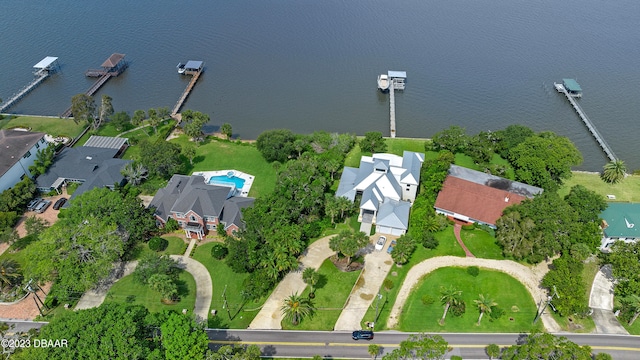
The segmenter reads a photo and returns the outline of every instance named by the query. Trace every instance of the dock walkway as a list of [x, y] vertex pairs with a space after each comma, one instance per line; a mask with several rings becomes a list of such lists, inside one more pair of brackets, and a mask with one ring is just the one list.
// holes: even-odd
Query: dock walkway
[[174, 117], [176, 116], [186, 100], [196, 83], [199, 77], [202, 72], [202, 70], [198, 71], [193, 72], [192, 78], [184, 91], [179, 99], [176, 103], [171, 113], [171, 116]]
[[2, 104], [0, 104], [0, 113], [4, 112], [20, 100], [39, 85], [43, 81], [51, 74], [47, 71], [43, 71], [38, 73], [34, 79], [29, 84], [24, 87], [5, 102]]
[[556, 90], [564, 94], [582, 121], [588, 129], [596, 141], [602, 149], [610, 161], [616, 161], [618, 158], [599, 132], [574, 98], [566, 89], [562, 84], [555, 84]]
[[396, 135], [396, 128], [395, 107], [395, 91], [393, 83], [389, 86], [389, 90], [390, 112], [390, 137], [395, 139]]

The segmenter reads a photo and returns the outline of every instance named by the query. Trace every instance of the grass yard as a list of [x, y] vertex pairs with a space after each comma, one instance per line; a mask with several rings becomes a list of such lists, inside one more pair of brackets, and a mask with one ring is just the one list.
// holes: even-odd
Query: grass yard
[[[337, 269], [330, 259], [326, 259], [318, 270], [321, 277], [319, 282], [316, 287], [316, 296], [313, 302], [317, 310], [312, 317], [303, 319], [297, 326], [293, 326], [289, 320], [282, 320], [282, 328], [286, 330], [332, 330], [352, 289], [358, 278], [360, 271], [347, 272], [343, 272]], [[302, 295], [306, 297], [310, 293], [310, 288], [308, 285]]]
[[[203, 264], [208, 270], [213, 281], [213, 293], [211, 309], [217, 309], [217, 316], [209, 318], [209, 322], [208, 326], [214, 328], [228, 328], [243, 329], [247, 328], [258, 312], [260, 306], [265, 302], [266, 298], [255, 301], [245, 302], [242, 298], [243, 282], [249, 274], [239, 274], [235, 273], [225, 264], [224, 260], [216, 260], [211, 255], [211, 248], [214, 243], [207, 243], [196, 248], [193, 253], [193, 258]], [[224, 291], [230, 309], [231, 319], [223, 308], [224, 300], [222, 296]]]
[[588, 189], [593, 191], [601, 195], [606, 198], [606, 195], [615, 195], [615, 201], [626, 202], [640, 202], [640, 176], [636, 175], [632, 175], [625, 178], [624, 180], [617, 184], [608, 184], [601, 180], [599, 174], [579, 172], [574, 172], [571, 178], [565, 181], [564, 185], [557, 191], [562, 198], [569, 193], [571, 187], [575, 185], [582, 185]]
[[[234, 169], [251, 175], [255, 177], [249, 195], [253, 197], [258, 197], [266, 195], [274, 191], [276, 179], [276, 172], [272, 165], [267, 162], [253, 144], [244, 143], [240, 144], [209, 137], [204, 143], [196, 147], [196, 156], [194, 160], [194, 165], [189, 169], [189, 173], [199, 171], [208, 171]], [[188, 139], [184, 134], [178, 138], [170, 141], [183, 145], [190, 143]]]
[[[426, 139], [399, 138], [385, 138], [388, 150], [386, 152], [402, 156], [404, 150], [411, 151], [425, 153], [425, 148], [424, 146]], [[366, 155], [370, 156], [372, 153], [365, 153], [361, 151], [360, 147], [356, 144], [352, 150], [347, 155], [345, 161], [345, 166], [355, 167], [359, 167], [361, 156]], [[429, 152], [425, 155], [427, 159], [435, 158], [437, 154], [436, 152]], [[358, 137], [358, 140], [362, 139], [364, 137]]]
[[[386, 329], [387, 320], [392, 307], [395, 302], [398, 292], [409, 270], [415, 265], [427, 259], [439, 256], [444, 256], [446, 255], [464, 257], [465, 253], [456, 241], [453, 231], [453, 227], [449, 226], [444, 230], [435, 234], [436, 238], [440, 241], [437, 248], [432, 250], [424, 248], [421, 244], [418, 244], [416, 250], [408, 263], [401, 266], [393, 265], [386, 279], [392, 281], [394, 285], [390, 290], [381, 289], [380, 293], [384, 296], [383, 302], [381, 302], [377, 321], [375, 321], [375, 330], [382, 330]], [[362, 325], [365, 329], [365, 322], [372, 321], [375, 317], [375, 304], [374, 302], [367, 312], [363, 319]]]
[[[482, 268], [477, 278], [466, 273], [466, 268], [451, 267], [436, 270], [424, 277], [410, 295], [403, 310], [400, 321], [400, 331], [453, 332], [529, 332], [533, 327], [532, 323], [536, 315], [537, 308], [531, 296], [520, 282], [506, 274]], [[453, 284], [462, 291], [462, 297], [466, 305], [466, 312], [460, 317], [454, 316], [450, 311], [447, 315], [445, 325], [441, 326], [438, 322], [442, 315], [444, 309], [439, 300], [441, 287]], [[499, 319], [492, 321], [489, 314], [485, 314], [480, 325], [476, 325], [479, 313], [473, 301], [478, 298], [478, 294], [487, 295], [497, 303], [499, 307], [505, 310], [505, 314]], [[425, 306], [420, 299], [425, 295], [429, 295], [435, 299], [433, 303]]]
[[86, 122], [77, 124], [71, 119], [64, 119], [53, 117], [23, 116], [13, 117], [6, 116], [3, 120], [0, 120], [0, 129], [8, 129], [18, 127], [30, 128], [31, 131], [42, 132], [55, 136], [65, 136], [71, 138], [78, 136], [87, 125]]
[[505, 259], [502, 253], [502, 249], [495, 243], [495, 238], [485, 231], [480, 229], [468, 230], [461, 230], [461, 238], [467, 247], [476, 257], [481, 258], [503, 260]]
[[148, 242], [138, 244], [134, 250], [133, 250], [131, 255], [133, 259], [140, 259], [144, 254], [149, 253], [156, 253], [160, 255], [183, 255], [188, 245], [183, 239], [169, 234], [168, 235], [161, 236], [169, 241], [168, 246], [164, 251], [156, 252], [149, 248]]
[[161, 295], [147, 286], [135, 282], [132, 275], [125, 276], [114, 284], [106, 295], [105, 303], [113, 302], [116, 303], [128, 303], [134, 305], [143, 305], [151, 312], [157, 312], [165, 310], [174, 310], [181, 313], [182, 309], [187, 309], [192, 312], [195, 304], [196, 292], [196, 284], [192, 275], [185, 271], [181, 270], [178, 277], [178, 292], [181, 299], [174, 304], [166, 305], [161, 302]]

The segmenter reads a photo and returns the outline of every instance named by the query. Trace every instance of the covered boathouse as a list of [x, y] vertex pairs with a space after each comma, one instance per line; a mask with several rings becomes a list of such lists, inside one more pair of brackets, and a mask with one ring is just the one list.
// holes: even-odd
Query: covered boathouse
[[563, 85], [566, 90], [571, 96], [576, 97], [582, 97], [582, 89], [575, 79], [571, 79], [565, 78], [563, 80]]

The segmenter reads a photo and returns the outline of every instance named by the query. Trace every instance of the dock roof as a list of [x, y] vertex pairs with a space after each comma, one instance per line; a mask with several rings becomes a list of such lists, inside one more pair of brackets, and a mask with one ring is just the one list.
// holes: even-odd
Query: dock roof
[[102, 67], [108, 68], [112, 68], [116, 66], [125, 56], [125, 54], [115, 53], [114, 53], [106, 60], [105, 60], [101, 66]]
[[570, 92], [582, 92], [582, 90], [580, 86], [575, 79], [571, 79], [565, 78], [564, 80], [563, 78], [563, 83], [566, 89]]
[[388, 71], [388, 76], [392, 78], [406, 78], [406, 71]]
[[57, 61], [58, 57], [54, 57], [48, 56], [33, 66], [34, 68], [41, 69], [46, 69], [56, 61]]
[[201, 68], [203, 64], [203, 61], [196, 61], [190, 60], [186, 63], [185, 68], [187, 70], [196, 70]]

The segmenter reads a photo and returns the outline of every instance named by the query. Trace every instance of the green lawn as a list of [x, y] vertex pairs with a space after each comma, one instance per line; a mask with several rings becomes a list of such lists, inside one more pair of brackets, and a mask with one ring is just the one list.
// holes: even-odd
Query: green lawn
[[71, 119], [64, 119], [52, 117], [24, 116], [20, 116], [12, 118], [8, 116], [0, 121], [0, 129], [8, 129], [16, 127], [22, 127], [29, 128], [33, 131], [43, 132], [55, 136], [65, 136], [71, 138], [73, 138], [80, 134], [86, 126], [86, 122], [77, 124]]
[[[347, 272], [343, 272], [337, 269], [330, 259], [326, 259], [318, 270], [321, 276], [321, 279], [317, 287], [314, 305], [317, 309], [316, 313], [310, 318], [303, 319], [298, 326], [294, 326], [287, 320], [282, 320], [282, 328], [286, 330], [333, 330], [334, 326], [351, 291], [358, 278], [360, 271]], [[310, 288], [309, 285], [302, 294], [305, 298], [309, 294]]]
[[[272, 192], [275, 186], [276, 178], [276, 172], [272, 165], [265, 160], [253, 144], [240, 144], [209, 137], [206, 142], [196, 147], [196, 156], [193, 167], [188, 171], [190, 172], [234, 169], [254, 176], [254, 181], [248, 196], [257, 197], [263, 196]], [[178, 138], [170, 141], [183, 145], [190, 143], [186, 136], [182, 135]]]
[[571, 187], [575, 185], [582, 185], [606, 198], [606, 195], [615, 195], [615, 201], [628, 202], [640, 202], [640, 176], [636, 175], [632, 175], [625, 178], [624, 180], [617, 184], [610, 184], [603, 182], [598, 174], [577, 172], [573, 172], [573, 176], [569, 179], [565, 181], [564, 185], [558, 191], [559, 195], [563, 197], [569, 193]]
[[467, 247], [476, 257], [481, 258], [494, 259], [501, 260], [505, 259], [502, 253], [502, 249], [495, 243], [495, 238], [485, 231], [480, 229], [468, 230], [461, 230], [461, 238]]
[[140, 259], [144, 254], [149, 253], [156, 253], [160, 255], [183, 255], [188, 245], [183, 239], [169, 234], [161, 236], [169, 241], [168, 246], [164, 251], [156, 252], [149, 248], [148, 242], [138, 244], [132, 252], [131, 258], [136, 259]]
[[152, 290], [147, 286], [135, 282], [132, 275], [125, 276], [114, 284], [106, 295], [105, 303], [113, 302], [118, 303], [127, 303], [143, 305], [151, 312], [158, 312], [164, 310], [175, 310], [180, 312], [184, 309], [188, 309], [191, 313], [194, 309], [196, 294], [196, 284], [192, 275], [185, 271], [181, 270], [178, 277], [178, 292], [181, 299], [174, 304], [166, 305], [161, 302], [161, 294]]
[[[492, 270], [482, 269], [476, 278], [466, 273], [466, 268], [451, 267], [438, 269], [426, 275], [412, 292], [403, 309], [399, 324], [401, 331], [451, 332], [527, 332], [531, 330], [537, 309], [531, 296], [520, 282], [506, 274]], [[445, 325], [441, 326], [438, 322], [443, 313], [443, 307], [439, 301], [439, 288], [455, 283], [455, 287], [462, 291], [462, 297], [466, 305], [466, 313], [458, 318], [451, 313], [447, 315]], [[485, 314], [480, 325], [476, 325], [479, 313], [473, 301], [478, 298], [478, 294], [489, 295], [506, 313], [499, 319], [491, 321], [489, 314]], [[429, 295], [436, 299], [431, 305], [424, 305], [421, 300], [423, 295]]]
[[[391, 280], [394, 285], [392, 289], [388, 290], [383, 288], [380, 292], [384, 297], [383, 302], [380, 303], [379, 315], [375, 326], [375, 330], [382, 330], [386, 329], [387, 320], [392, 307], [395, 302], [398, 292], [409, 270], [415, 265], [427, 259], [439, 256], [443, 256], [447, 255], [463, 257], [466, 255], [458, 243], [453, 232], [453, 227], [449, 226], [444, 230], [435, 234], [436, 238], [440, 241], [437, 248], [432, 250], [426, 249], [419, 243], [409, 262], [401, 266], [393, 265], [386, 279]], [[374, 302], [367, 312], [363, 319], [362, 325], [364, 329], [365, 322], [372, 321], [375, 317], [376, 310]]]
[[455, 159], [454, 163], [459, 166], [479, 171], [480, 169], [475, 163], [473, 159], [469, 156], [461, 153], [456, 153], [455, 155]]
[[[243, 288], [243, 282], [249, 274], [239, 274], [235, 273], [225, 264], [224, 260], [215, 260], [211, 255], [211, 248], [214, 243], [207, 243], [196, 248], [192, 257], [203, 264], [208, 270], [211, 276], [213, 283], [213, 295], [211, 309], [217, 309], [217, 316], [209, 319], [209, 327], [243, 329], [247, 328], [258, 312], [260, 306], [265, 302], [266, 298], [255, 301], [244, 302], [241, 295]], [[224, 301], [222, 296], [225, 292], [230, 310], [231, 321], [227, 312], [223, 307]]]
[[[388, 148], [387, 152], [401, 156], [405, 150], [410, 151], [425, 153], [425, 148], [424, 146], [426, 139], [396, 138], [386, 138], [385, 140]], [[345, 161], [345, 166], [355, 167], [359, 167], [361, 156], [366, 155], [370, 156], [372, 153], [363, 153], [357, 143], [352, 150], [347, 155]], [[434, 157], [438, 154], [434, 152], [430, 152], [425, 156], [428, 158]], [[358, 137], [358, 140], [362, 139], [364, 137]]]

